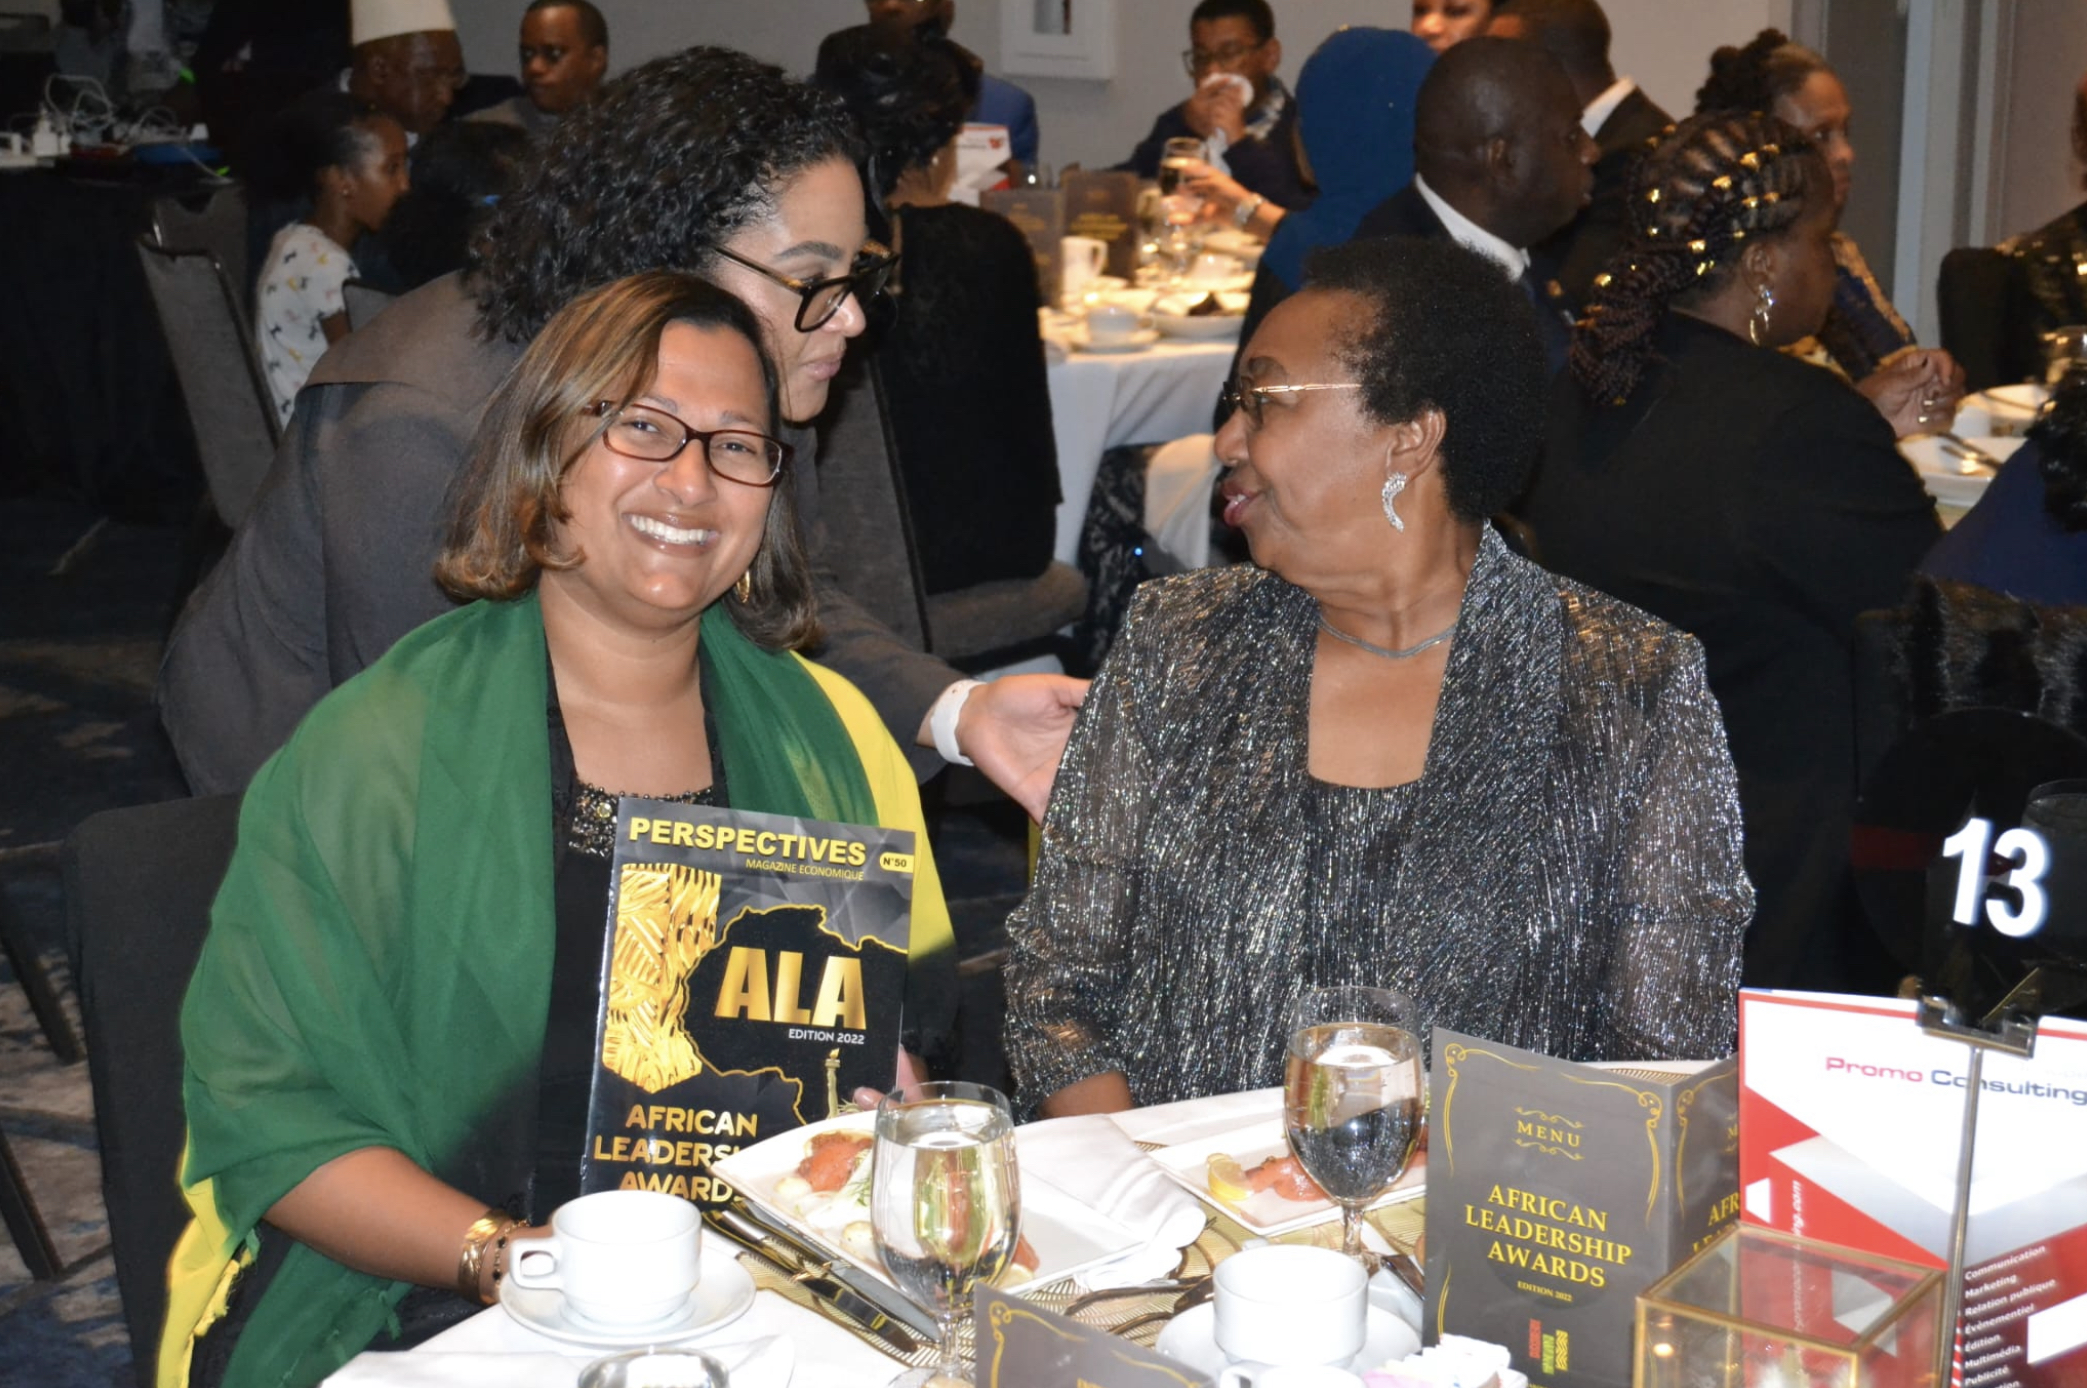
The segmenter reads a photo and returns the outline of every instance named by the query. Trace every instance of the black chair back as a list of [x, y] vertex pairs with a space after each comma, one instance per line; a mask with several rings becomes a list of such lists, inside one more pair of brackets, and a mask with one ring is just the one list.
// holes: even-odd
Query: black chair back
[[2017, 271], [2013, 257], [1993, 248], [1975, 247], [1952, 250], [1943, 258], [1938, 281], [1938, 304], [1942, 345], [1965, 370], [1967, 390], [1978, 391], [2021, 380], [2030, 368], [2021, 361], [2012, 311], [2016, 298], [2014, 283]]
[[212, 252], [170, 250], [141, 237], [139, 255], [186, 404], [214, 510], [228, 528], [237, 529], [271, 463], [281, 434], [278, 416], [250, 330], [222, 261]]
[[189, 1215], [177, 1182], [185, 1138], [178, 1012], [208, 927], [210, 907], [234, 847], [239, 796], [225, 795], [106, 811], [79, 824], [67, 840], [62, 857], [67, 920], [78, 976], [113, 1258], [139, 1384], [152, 1386], [165, 1307], [167, 1262]]
[[161, 248], [178, 251], [202, 251], [215, 255], [230, 280], [242, 319], [250, 313], [253, 286], [250, 272], [248, 204], [243, 190], [238, 184], [228, 184], [207, 192], [199, 204], [186, 195], [156, 198], [151, 209], [151, 237]]

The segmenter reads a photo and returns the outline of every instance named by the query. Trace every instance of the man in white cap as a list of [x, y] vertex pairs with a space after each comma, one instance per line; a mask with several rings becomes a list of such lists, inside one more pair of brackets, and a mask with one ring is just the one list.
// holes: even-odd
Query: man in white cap
[[400, 122], [411, 140], [431, 130], [443, 120], [466, 75], [461, 47], [448, 0], [351, 0], [353, 56], [344, 89]]

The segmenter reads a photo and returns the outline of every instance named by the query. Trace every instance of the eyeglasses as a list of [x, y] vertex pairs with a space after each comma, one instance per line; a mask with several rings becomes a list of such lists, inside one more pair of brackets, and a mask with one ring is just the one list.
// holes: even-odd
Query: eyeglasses
[[1250, 44], [1230, 43], [1213, 50], [1191, 48], [1182, 52], [1181, 57], [1185, 70], [1193, 77], [1204, 71], [1216, 68], [1230, 68], [1248, 55], [1266, 46], [1266, 40]]
[[899, 257], [870, 242], [847, 275], [807, 282], [781, 273], [718, 246], [718, 254], [800, 295], [800, 304], [793, 324], [798, 332], [809, 333], [828, 323], [852, 294], [864, 305], [884, 290]]
[[645, 461], [663, 463], [673, 461], [691, 441], [703, 445], [710, 469], [721, 478], [757, 487], [771, 486], [793, 454], [791, 446], [757, 432], [737, 429], [698, 431], [673, 415], [648, 406], [633, 404], [621, 406], [602, 400], [585, 413], [608, 420], [600, 435], [602, 442], [621, 455]]
[[1264, 404], [1268, 397], [1310, 392], [1361, 389], [1360, 383], [1316, 383], [1262, 386], [1251, 385], [1241, 380], [1235, 380], [1226, 386], [1221, 395], [1221, 404], [1227, 409], [1243, 413], [1252, 427], [1258, 429], [1262, 426]]

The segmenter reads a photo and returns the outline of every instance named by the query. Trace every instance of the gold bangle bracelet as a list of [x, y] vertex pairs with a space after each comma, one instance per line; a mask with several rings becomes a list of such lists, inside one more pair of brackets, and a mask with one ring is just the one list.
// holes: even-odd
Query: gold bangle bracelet
[[487, 1247], [494, 1237], [518, 1222], [503, 1210], [490, 1209], [466, 1230], [460, 1252], [456, 1278], [456, 1291], [466, 1299], [482, 1304], [489, 1304], [481, 1286], [481, 1274]]

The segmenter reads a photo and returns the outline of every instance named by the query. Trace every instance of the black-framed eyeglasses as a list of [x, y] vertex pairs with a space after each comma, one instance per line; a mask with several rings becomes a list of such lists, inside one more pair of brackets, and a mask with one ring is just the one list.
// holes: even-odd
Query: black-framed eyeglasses
[[1267, 40], [1247, 44], [1229, 43], [1212, 50], [1191, 48], [1182, 51], [1181, 57], [1185, 70], [1193, 77], [1206, 70], [1230, 68], [1252, 53], [1265, 47]]
[[691, 441], [703, 445], [709, 467], [718, 476], [747, 485], [765, 487], [772, 485], [794, 452], [789, 445], [754, 431], [737, 429], [705, 431], [695, 429], [668, 412], [640, 404], [619, 405], [605, 399], [586, 412], [606, 420], [599, 437], [613, 452], [642, 461], [664, 463], [672, 461]]
[[801, 333], [813, 332], [832, 319], [852, 293], [864, 305], [884, 290], [899, 257], [872, 242], [857, 258], [854, 266], [847, 275], [810, 281], [804, 281], [759, 264], [720, 246], [718, 254], [800, 295], [800, 303], [793, 325]]
[[1236, 379], [1226, 385], [1221, 394], [1221, 403], [1225, 408], [1244, 414], [1250, 426], [1258, 430], [1263, 422], [1263, 411], [1266, 400], [1273, 396], [1325, 391], [1361, 389], [1360, 383], [1312, 383], [1260, 386]]

